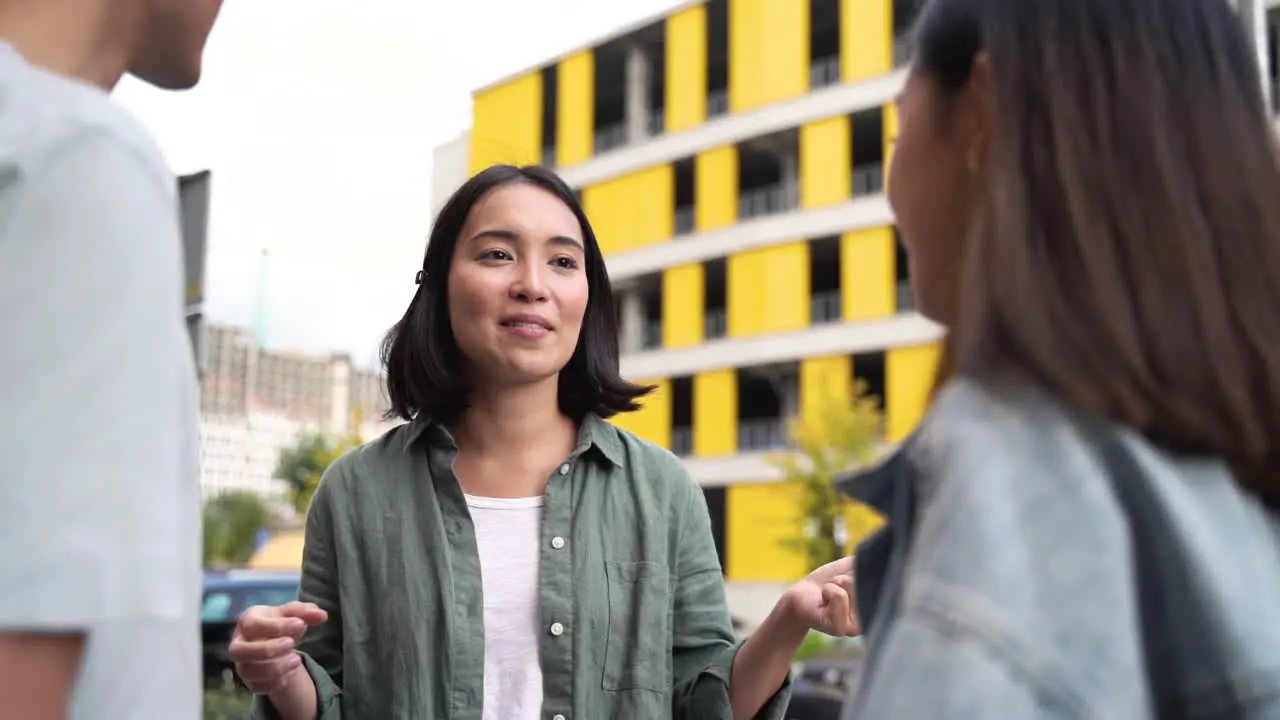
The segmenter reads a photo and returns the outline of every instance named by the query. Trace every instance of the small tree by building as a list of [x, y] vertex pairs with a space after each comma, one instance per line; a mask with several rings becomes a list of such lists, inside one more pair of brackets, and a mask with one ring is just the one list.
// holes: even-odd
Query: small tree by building
[[289, 497], [298, 513], [305, 513], [323, 474], [332, 463], [348, 451], [360, 445], [362, 441], [358, 435], [353, 434], [335, 438], [319, 432], [300, 435], [295, 444], [281, 451], [274, 476], [287, 484]]
[[271, 512], [263, 498], [252, 492], [237, 490], [222, 493], [211, 498], [203, 505], [204, 565], [239, 565], [245, 563], [253, 554], [259, 533], [269, 528], [272, 522]]
[[866, 506], [847, 499], [834, 488], [833, 481], [852, 470], [873, 460], [879, 451], [883, 424], [878, 399], [867, 394], [865, 383], [858, 381], [852, 398], [834, 397], [819, 406], [806, 408], [804, 413], [790, 422], [789, 432], [793, 447], [791, 451], [778, 455], [772, 460], [782, 473], [784, 481], [798, 484], [801, 496], [800, 532], [783, 542], [803, 555], [809, 568], [815, 568], [846, 556], [850, 543], [856, 542], [879, 526], [882, 520], [878, 513]]

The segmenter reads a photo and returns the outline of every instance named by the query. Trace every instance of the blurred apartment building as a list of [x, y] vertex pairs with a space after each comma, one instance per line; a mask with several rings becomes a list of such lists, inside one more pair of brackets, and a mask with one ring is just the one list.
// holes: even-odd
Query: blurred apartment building
[[336, 436], [357, 433], [369, 440], [389, 427], [381, 418], [387, 408], [381, 375], [373, 370], [358, 368], [346, 354], [315, 355], [269, 350], [259, 346], [248, 329], [210, 323], [203, 328], [204, 373], [201, 382], [201, 477], [205, 496], [234, 488], [275, 495], [282, 487], [272, 478], [281, 449], [290, 445], [304, 432], [321, 432]]
[[698, 0], [475, 91], [473, 129], [436, 151], [435, 204], [473, 172], [497, 162], [546, 163], [578, 189], [603, 247], [620, 308], [624, 375], [660, 387], [640, 411], [618, 418], [619, 424], [677, 453], [706, 492], [733, 612], [751, 621], [767, 611], [781, 589], [810, 570], [784, 542], [800, 531], [797, 489], [782, 482], [768, 455], [786, 444], [786, 419], [849, 394], [857, 377], [883, 402], [886, 441], [897, 442], [911, 431], [923, 413], [935, 368], [940, 329], [915, 312], [906, 276], [907, 267], [885, 196], [885, 174], [897, 127], [893, 101], [904, 80], [902, 38], [913, 19], [914, 3], [902, 0]]

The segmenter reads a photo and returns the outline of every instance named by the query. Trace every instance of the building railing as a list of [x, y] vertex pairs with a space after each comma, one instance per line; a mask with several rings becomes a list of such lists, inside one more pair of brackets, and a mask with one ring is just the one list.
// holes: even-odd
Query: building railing
[[641, 340], [643, 349], [654, 349], [662, 347], [662, 324], [660, 320], [649, 319], [644, 323], [642, 336]]
[[897, 282], [896, 291], [896, 311], [899, 313], [910, 312], [916, 310], [916, 304], [909, 280], [901, 280]]
[[710, 92], [707, 98], [707, 102], [706, 115], [708, 119], [724, 115], [728, 113], [729, 105], [727, 88]]
[[693, 437], [692, 428], [688, 427], [674, 427], [671, 433], [671, 444], [670, 449], [672, 453], [678, 456], [687, 456], [692, 454], [693, 448]]
[[706, 311], [704, 318], [704, 340], [712, 340], [725, 337], [727, 333], [727, 313], [725, 309], [721, 308]]
[[775, 184], [755, 188], [741, 193], [739, 200], [739, 219], [745, 220], [750, 218], [790, 211], [796, 209], [799, 204], [795, 188], [790, 188], [780, 184]]
[[810, 89], [817, 89], [837, 84], [841, 81], [841, 64], [839, 55], [831, 57], [823, 58], [813, 61], [810, 68]]
[[646, 131], [649, 137], [653, 137], [661, 134], [665, 132], [665, 113], [663, 108], [651, 109], [646, 118]]
[[695, 209], [693, 206], [677, 207], [674, 214], [674, 232], [676, 236], [685, 235], [693, 233], [695, 225]]
[[858, 197], [883, 193], [884, 186], [884, 163], [870, 163], [857, 166], [852, 170], [852, 197]]
[[897, 37], [893, 43], [893, 62], [895, 68], [900, 68], [906, 66], [910, 61], [910, 43], [903, 37]]
[[626, 123], [624, 122], [602, 127], [596, 130], [594, 137], [594, 151], [597, 155], [626, 145], [628, 140]]
[[839, 290], [816, 293], [811, 296], [811, 324], [819, 324], [838, 322], [842, 320], [842, 296]]
[[758, 451], [776, 449], [785, 447], [787, 443], [785, 420], [776, 418], [752, 420], [740, 420], [738, 426], [738, 451]]

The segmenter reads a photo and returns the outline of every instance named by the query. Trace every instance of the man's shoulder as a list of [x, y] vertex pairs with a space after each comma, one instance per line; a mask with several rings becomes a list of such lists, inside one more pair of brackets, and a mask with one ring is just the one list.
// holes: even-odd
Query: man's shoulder
[[157, 187], [177, 196], [172, 174], [157, 144], [137, 119], [102, 90], [72, 79], [59, 76], [29, 64], [9, 45], [0, 43], [0, 177], [10, 186], [34, 178], [56, 158], [79, 147], [106, 146], [157, 182]]

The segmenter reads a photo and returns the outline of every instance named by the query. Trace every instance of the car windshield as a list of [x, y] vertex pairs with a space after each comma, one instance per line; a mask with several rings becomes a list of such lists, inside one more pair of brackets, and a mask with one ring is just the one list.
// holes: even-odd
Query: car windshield
[[297, 582], [285, 582], [266, 584], [249, 584], [217, 588], [205, 592], [201, 610], [201, 621], [205, 623], [231, 622], [246, 608], [256, 605], [281, 605], [296, 599], [298, 590]]

